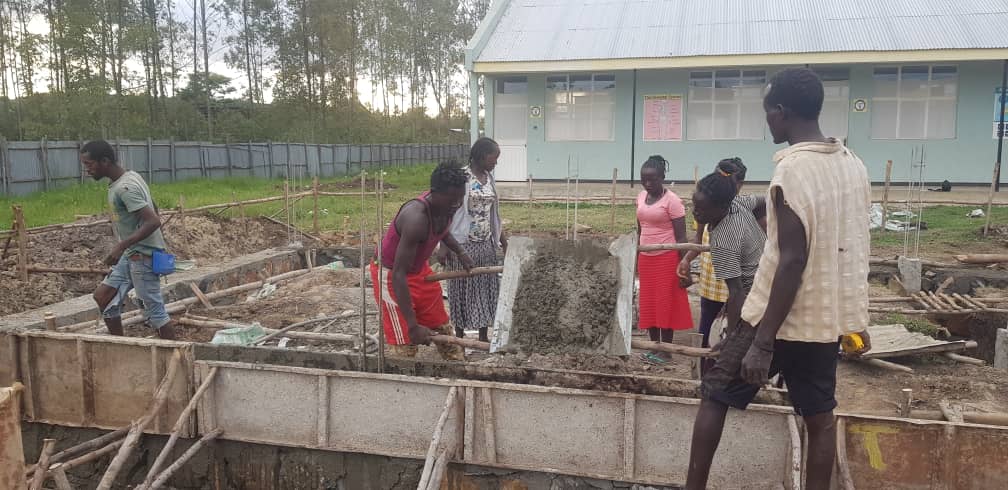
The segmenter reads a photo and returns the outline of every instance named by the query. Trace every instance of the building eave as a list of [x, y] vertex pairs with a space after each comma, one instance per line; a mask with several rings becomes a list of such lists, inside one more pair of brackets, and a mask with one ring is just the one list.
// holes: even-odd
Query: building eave
[[490, 74], [607, 71], [646, 69], [707, 68], [733, 66], [780, 66], [814, 64], [885, 64], [996, 60], [1008, 59], [1008, 48], [992, 49], [958, 49], [903, 51], [866, 51], [811, 53], [787, 53], [677, 57], [539, 61], [474, 61], [470, 69], [473, 73]]

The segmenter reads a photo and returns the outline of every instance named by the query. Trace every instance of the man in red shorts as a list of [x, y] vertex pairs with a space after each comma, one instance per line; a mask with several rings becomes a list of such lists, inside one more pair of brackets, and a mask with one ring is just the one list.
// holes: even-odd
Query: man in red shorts
[[[381, 309], [383, 327], [390, 354], [408, 357], [415, 356], [418, 344], [427, 345], [432, 337], [439, 334], [453, 335], [454, 331], [445, 308], [440, 283], [428, 282], [424, 279], [433, 273], [429, 264], [429, 259], [440, 242], [456, 254], [467, 272], [474, 266], [472, 259], [468, 257], [449, 232], [452, 217], [462, 204], [467, 180], [462, 167], [450, 160], [439, 165], [431, 175], [430, 189], [401, 207], [384, 237], [379, 252], [381, 260], [382, 290], [379, 290], [379, 264], [373, 260], [370, 267], [375, 297]], [[461, 346], [438, 344], [439, 353], [447, 360], [464, 360], [464, 352]]]

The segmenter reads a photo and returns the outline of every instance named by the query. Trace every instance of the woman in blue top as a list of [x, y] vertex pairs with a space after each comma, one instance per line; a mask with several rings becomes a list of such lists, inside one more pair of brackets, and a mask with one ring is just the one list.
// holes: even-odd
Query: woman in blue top
[[[464, 202], [453, 217], [451, 234], [478, 267], [499, 266], [498, 250], [506, 250], [507, 240], [502, 231], [498, 195], [493, 174], [501, 149], [493, 139], [482, 137], [473, 144], [466, 170], [467, 181]], [[451, 319], [458, 337], [462, 337], [464, 330], [478, 330], [480, 341], [488, 341], [488, 328], [494, 323], [499, 287], [499, 278], [495, 273], [449, 280], [447, 286]], [[450, 270], [461, 270], [462, 266], [454, 254], [439, 254], [438, 260]]]

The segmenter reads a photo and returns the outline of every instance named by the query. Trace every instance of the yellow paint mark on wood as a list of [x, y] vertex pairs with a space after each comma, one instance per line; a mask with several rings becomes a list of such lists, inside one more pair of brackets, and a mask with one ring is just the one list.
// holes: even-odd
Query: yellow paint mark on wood
[[861, 435], [862, 445], [866, 452], [868, 457], [869, 465], [874, 469], [880, 471], [885, 470], [886, 468], [878, 438], [878, 434], [892, 434], [899, 433], [898, 429], [887, 426], [875, 424], [853, 424], [848, 428], [848, 432]]

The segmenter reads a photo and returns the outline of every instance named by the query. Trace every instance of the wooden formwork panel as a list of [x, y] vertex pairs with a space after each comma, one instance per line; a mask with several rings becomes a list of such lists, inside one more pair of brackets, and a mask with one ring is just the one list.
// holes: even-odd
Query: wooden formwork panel
[[[27, 420], [69, 426], [114, 429], [126, 426], [143, 415], [147, 409], [175, 351], [180, 351], [182, 362], [163, 409], [148, 428], [151, 433], [168, 433], [191, 397], [192, 359], [191, 348], [187, 343], [147, 339], [35, 331], [9, 331], [1, 334], [0, 365], [0, 385], [20, 381], [25, 385], [24, 416]], [[192, 436], [194, 429], [190, 423], [183, 431], [183, 436]]]
[[[219, 370], [199, 407], [201, 433], [222, 428], [224, 438], [242, 441], [423, 459], [450, 389], [456, 386], [458, 398], [450, 413], [443, 438], [461, 442], [454, 461], [501, 468], [566, 474], [611, 480], [659, 484], [683, 484], [697, 400], [453, 379], [453, 380], [212, 361], [195, 361], [198, 378], [204, 379], [213, 368]], [[730, 488], [742, 482], [748, 488], [779, 488], [790, 480], [792, 443], [787, 424], [790, 411], [779, 407], [755, 406], [747, 412], [732, 411], [726, 424], [724, 452], [715, 462], [711, 477], [713, 487]]]
[[984, 490], [1005, 487], [1008, 476], [1008, 427], [877, 417], [862, 417], [844, 414], [847, 458], [855, 488], [918, 489], [947, 489]]

